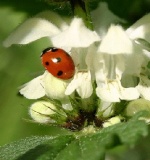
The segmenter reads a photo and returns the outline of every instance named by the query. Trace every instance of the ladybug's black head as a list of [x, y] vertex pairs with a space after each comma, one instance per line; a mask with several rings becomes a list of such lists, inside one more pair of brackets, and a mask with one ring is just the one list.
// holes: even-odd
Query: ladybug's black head
[[41, 57], [47, 52], [49, 51], [54, 52], [55, 52], [59, 49], [55, 47], [49, 47], [45, 49], [42, 51]]

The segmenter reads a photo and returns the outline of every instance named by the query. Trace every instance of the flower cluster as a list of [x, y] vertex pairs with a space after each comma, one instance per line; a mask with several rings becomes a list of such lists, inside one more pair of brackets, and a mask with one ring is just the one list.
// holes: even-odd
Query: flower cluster
[[[40, 99], [30, 107], [30, 116], [36, 121], [40, 123], [49, 123], [62, 126], [74, 130], [79, 130], [88, 125], [93, 125], [97, 127], [105, 126], [109, 126], [110, 124], [119, 123], [122, 119], [114, 114], [115, 106], [124, 101], [130, 101], [142, 98], [150, 101], [150, 81], [149, 77], [150, 71], [149, 61], [150, 53], [150, 14], [147, 14], [130, 27], [125, 30], [120, 24], [127, 23], [115, 15], [109, 10], [106, 3], [100, 3], [99, 7], [95, 10], [91, 12], [91, 15], [95, 31], [88, 29], [81, 18], [75, 17], [69, 18], [61, 17], [57, 14], [50, 11], [43, 12], [34, 17], [27, 20], [22, 24], [4, 41], [4, 45], [8, 47], [13, 44], [27, 44], [46, 36], [50, 41], [50, 46], [61, 48], [70, 54], [75, 64], [76, 69], [74, 77], [68, 80], [58, 79], [46, 70], [43, 74], [24, 85], [20, 91], [22, 95], [29, 99]], [[113, 117], [106, 122], [108, 118]]]

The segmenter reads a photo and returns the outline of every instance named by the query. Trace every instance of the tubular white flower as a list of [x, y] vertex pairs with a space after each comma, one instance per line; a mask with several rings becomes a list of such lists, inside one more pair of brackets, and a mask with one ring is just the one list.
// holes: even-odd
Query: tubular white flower
[[149, 30], [150, 26], [150, 13], [144, 16], [135, 23], [130, 27], [126, 30], [128, 31], [126, 31], [130, 38], [134, 40], [135, 39], [141, 38], [146, 40], [146, 41], [150, 42], [150, 28]]
[[[8, 47], [12, 45], [13, 44], [27, 44], [34, 41], [44, 37], [49, 37], [49, 38], [58, 34], [64, 29], [68, 28], [68, 27], [67, 23], [63, 21], [61, 17], [53, 12], [47, 11], [49, 12], [43, 12], [39, 14], [35, 17], [29, 19], [24, 22], [24, 23], [17, 27], [15, 31], [10, 34], [7, 39], [3, 43], [5, 47]], [[51, 17], [51, 21], [48, 21], [50, 20], [43, 18], [45, 17]], [[60, 22], [57, 21], [59, 20]]]
[[86, 98], [90, 97], [93, 91], [92, 83], [91, 79], [91, 75], [89, 71], [87, 72], [82, 71], [77, 73], [76, 73], [73, 80], [71, 81], [67, 87], [66, 91], [65, 92], [66, 95], [70, 95], [72, 93], [76, 90], [81, 97], [82, 98]]
[[[21, 94], [30, 99], [36, 99], [45, 96], [56, 99], [65, 99], [69, 95], [70, 95], [76, 90], [81, 97], [82, 98], [87, 98], [91, 96], [93, 91], [92, 84], [95, 80], [97, 85], [96, 92], [99, 98], [107, 102], [118, 102], [121, 100], [130, 100], [137, 99], [140, 95], [147, 99], [149, 99], [147, 95], [149, 88], [149, 82], [141, 77], [141, 69], [143, 66], [143, 58], [146, 54], [149, 55], [148, 50], [146, 53], [141, 46], [135, 43], [137, 38], [142, 38], [149, 42], [150, 38], [150, 20], [149, 22], [150, 13], [137, 22], [126, 31], [119, 25], [114, 25], [115, 22], [125, 22], [110, 12], [106, 3], [102, 3], [96, 10], [92, 12], [93, 17], [92, 16], [94, 27], [96, 28], [96, 32], [90, 30], [86, 27], [81, 19], [76, 17], [65, 21], [58, 15], [52, 12], [47, 12], [41, 13], [35, 17], [28, 20], [17, 28], [15, 32], [10, 35], [4, 43], [6, 47], [15, 43], [22, 44], [26, 44], [43, 37], [48, 37], [53, 45], [71, 51], [70, 55], [72, 56], [76, 66], [76, 73], [73, 78], [67, 81], [61, 80], [54, 77], [46, 71], [43, 75], [34, 79], [25, 85], [20, 91]], [[129, 83], [124, 86], [122, 84], [124, 77], [139, 77], [141, 83], [136, 82], [134, 87], [132, 85], [134, 80], [131, 78]], [[99, 20], [94, 19], [99, 13], [101, 13]], [[147, 86], [146, 90], [143, 81], [146, 82]]]
[[82, 20], [83, 19], [78, 18], [74, 18], [71, 23], [70, 26], [70, 27], [59, 34], [51, 39], [52, 42], [54, 46], [63, 47], [87, 47], [91, 44], [95, 42], [100, 40], [100, 38], [97, 34], [97, 33], [86, 28]]
[[[80, 18], [74, 18], [69, 26], [67, 23], [60, 21], [63, 23], [58, 23], [58, 19], [62, 19], [58, 15], [52, 12], [46, 12], [39, 14], [42, 18], [44, 14], [46, 18], [48, 13], [49, 17], [53, 17], [52, 20], [53, 24], [48, 20], [36, 17], [35, 18], [31, 18], [26, 21], [15, 30], [4, 42], [4, 46], [7, 47], [11, 46], [13, 44], [27, 44], [43, 37], [47, 37], [51, 40], [53, 45], [59, 47], [86, 47], [95, 42], [100, 40], [100, 38], [97, 34], [97, 33], [86, 28], [83, 22]], [[54, 18], [55, 16], [56, 20], [54, 22]]]
[[[139, 93], [137, 89], [134, 87], [130, 87], [126, 88], [122, 87], [121, 82], [122, 75], [126, 70], [126, 66], [130, 65], [130, 66], [134, 64], [128, 62], [132, 61], [130, 60], [131, 56], [133, 54], [135, 55], [132, 57], [134, 61], [134, 59], [133, 57], [135, 56], [137, 58], [137, 62], [139, 60], [134, 53], [132, 47], [128, 50], [127, 50], [124, 48], [124, 52], [117, 48], [115, 52], [113, 53], [117, 53], [119, 54], [111, 55], [111, 46], [110, 48], [109, 45], [111, 42], [112, 41], [107, 41], [107, 45], [105, 46], [108, 53], [109, 51], [110, 53], [110, 54], [103, 53], [101, 52], [96, 54], [94, 62], [95, 66], [95, 74], [96, 78], [97, 86], [96, 92], [99, 98], [100, 97], [103, 101], [112, 102], [118, 102], [122, 99], [123, 100], [131, 100], [136, 99], [139, 97]], [[113, 38], [115, 42], [115, 37], [119, 42], [120, 36], [119, 34], [114, 37]], [[136, 67], [135, 70], [134, 69], [132, 73], [134, 72], [138, 72], [140, 71], [136, 70], [140, 68]], [[108, 31], [107, 37], [112, 36], [112, 34]], [[128, 58], [128, 54], [125, 54], [128, 51], [130, 51], [127, 53], [131, 53], [131, 55], [129, 54], [129, 56], [130, 58]], [[121, 31], [121, 36], [124, 31], [122, 29]], [[117, 25], [115, 30], [119, 29]], [[141, 67], [142, 62], [137, 65], [140, 65]], [[125, 48], [126, 44], [126, 42], [124, 45]], [[126, 39], [129, 39], [127, 36]], [[108, 47], [109, 49], [107, 49], [107, 46], [109, 46]], [[121, 52], [124, 53], [124, 54], [121, 54]], [[127, 47], [128, 49], [128, 45], [127, 43]], [[103, 48], [104, 50], [106, 49], [104, 48]], [[104, 39], [105, 41], [105, 36]]]
[[38, 18], [31, 18], [26, 21], [13, 32], [4, 42], [4, 46], [8, 47], [12, 45], [13, 44], [27, 44], [34, 41], [39, 39], [43, 37], [52, 36], [56, 35], [56, 34], [60, 33], [60, 32], [59, 28], [46, 20]]
[[143, 51], [142, 48], [132, 41], [131, 41], [129, 37], [121, 27], [112, 25], [103, 39], [98, 49], [99, 53], [96, 54], [94, 62], [95, 66], [95, 73], [97, 85], [97, 89], [96, 90], [97, 94], [102, 100], [110, 102], [116, 102], [120, 101], [120, 99], [126, 100], [130, 100], [137, 99], [140, 95], [141, 90], [137, 88], [138, 82], [135, 86], [131, 87], [134, 82], [134, 78], [132, 82], [131, 80], [126, 87], [127, 88], [123, 87], [121, 83], [122, 79], [128, 75], [139, 77], [140, 77], [141, 68], [142, 68], [145, 56]]
[[136, 49], [132, 42], [121, 26], [119, 26], [111, 25], [110, 28], [109, 28], [107, 33], [103, 39], [98, 49], [99, 52], [102, 52], [110, 54], [125, 54], [123, 53], [129, 54], [134, 53], [132, 52]]
[[[150, 32], [149, 27], [150, 29], [150, 23], [143, 25], [139, 27], [133, 32], [130, 34], [130, 38], [133, 39], [138, 39], [139, 38], [144, 39], [150, 43]], [[150, 15], [149, 18], [150, 20]]]

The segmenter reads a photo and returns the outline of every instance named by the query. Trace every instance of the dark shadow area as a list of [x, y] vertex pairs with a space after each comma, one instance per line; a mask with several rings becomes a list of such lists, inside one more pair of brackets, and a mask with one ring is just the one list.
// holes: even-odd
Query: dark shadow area
[[23, 155], [16, 159], [17, 160], [35, 160], [42, 155], [50, 150], [50, 146], [48, 145], [42, 145], [38, 146], [36, 148], [32, 149]]

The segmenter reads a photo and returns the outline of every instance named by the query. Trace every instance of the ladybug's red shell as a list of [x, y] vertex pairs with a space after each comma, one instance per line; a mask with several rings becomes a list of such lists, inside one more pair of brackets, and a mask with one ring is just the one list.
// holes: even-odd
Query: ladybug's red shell
[[45, 69], [49, 71], [52, 75], [58, 78], [66, 80], [72, 78], [74, 76], [75, 70], [75, 66], [73, 61], [70, 55], [62, 49], [52, 47], [48, 47], [50, 48], [45, 49], [42, 53], [41, 57], [43, 66], [45, 67]]

